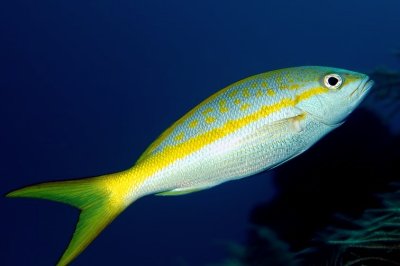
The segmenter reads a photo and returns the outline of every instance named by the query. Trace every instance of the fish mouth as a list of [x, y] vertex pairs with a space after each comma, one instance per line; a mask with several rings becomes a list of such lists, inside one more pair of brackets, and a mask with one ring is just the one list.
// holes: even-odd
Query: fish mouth
[[350, 98], [357, 97], [355, 98], [360, 98], [357, 100], [361, 101], [367, 96], [370, 90], [373, 86], [374, 85], [374, 81], [372, 80], [367, 76], [367, 77], [363, 79], [358, 87], [350, 94]]

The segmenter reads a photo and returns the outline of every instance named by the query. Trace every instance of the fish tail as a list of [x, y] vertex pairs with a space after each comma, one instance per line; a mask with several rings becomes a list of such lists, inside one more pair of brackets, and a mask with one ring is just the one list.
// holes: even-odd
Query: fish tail
[[67, 204], [80, 209], [80, 215], [75, 231], [67, 248], [57, 264], [59, 266], [67, 265], [75, 258], [100, 234], [102, 230], [116, 218], [133, 200], [127, 199], [129, 193], [123, 180], [126, 180], [127, 172], [122, 172], [96, 177], [74, 180], [43, 183], [22, 188], [8, 193], [5, 197], [11, 197], [36, 198], [50, 200]]

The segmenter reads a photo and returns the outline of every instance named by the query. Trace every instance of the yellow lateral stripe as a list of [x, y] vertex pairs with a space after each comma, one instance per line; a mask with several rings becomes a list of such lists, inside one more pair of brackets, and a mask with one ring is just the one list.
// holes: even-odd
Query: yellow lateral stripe
[[[143, 153], [140, 157], [137, 162], [141, 161], [143, 159], [152, 152], [170, 135], [175, 127], [190, 117], [196, 112], [203, 106], [208, 103], [212, 101], [216, 98], [230, 89], [233, 88], [233, 90], [227, 94], [231, 98], [236, 96], [238, 93], [237, 85], [238, 86], [249, 80], [253, 80], [256, 75], [242, 79], [216, 92], [212, 95], [204, 100], [199, 104], [174, 123], [168, 128], [152, 143], [149, 146]], [[266, 78], [270, 77], [274, 73], [273, 71], [268, 73], [259, 74]], [[265, 81], [261, 84], [267, 86], [268, 82]]]
[[225, 137], [259, 119], [264, 118], [287, 107], [293, 106], [301, 101], [305, 100], [315, 95], [326, 92], [328, 89], [321, 87], [317, 87], [300, 93], [295, 99], [285, 98], [274, 104], [261, 107], [259, 110], [246, 116], [234, 120], [230, 120], [220, 127], [216, 128], [204, 133], [191, 138], [182, 143], [172, 146], [167, 146], [164, 150], [154, 156], [161, 158], [157, 160], [148, 160], [136, 165], [132, 170], [140, 172], [136, 174], [134, 184], [137, 186], [157, 172], [170, 165], [176, 161], [185, 157], [220, 139]]
[[160, 145], [172, 132], [175, 127], [190, 117], [206, 104], [212, 101], [219, 96], [227, 91], [230, 87], [231, 86], [229, 86], [225, 88], [220, 90], [204, 100], [199, 104], [179, 119], [168, 128], [152, 143], [150, 145], [143, 153], [140, 157], [137, 162], [139, 162], [140, 161], [150, 153], [154, 151], [154, 149]]

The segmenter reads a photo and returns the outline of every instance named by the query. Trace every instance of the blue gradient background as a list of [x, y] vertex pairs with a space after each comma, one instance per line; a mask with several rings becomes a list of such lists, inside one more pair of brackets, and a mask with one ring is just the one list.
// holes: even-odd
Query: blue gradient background
[[[367, 72], [378, 66], [400, 67], [390, 52], [400, 47], [400, 4], [398, 0], [376, 1], [293, 1], [177, 1], [75, 1], [28, 1], [14, 0], [1, 2], [0, 10], [0, 194], [33, 183], [97, 175], [122, 170], [131, 166], [141, 153], [165, 128], [206, 97], [228, 84], [250, 75], [278, 68], [301, 65], [326, 65]], [[225, 243], [245, 240], [249, 212], [255, 204], [273, 197], [272, 173], [263, 173], [249, 179], [228, 183], [207, 191], [180, 197], [146, 197], [135, 203], [109, 226], [72, 265], [191, 265], [196, 266], [221, 261], [225, 256]], [[39, 200], [0, 198], [0, 265], [54, 265], [68, 243], [78, 217], [78, 211], [65, 205]]]

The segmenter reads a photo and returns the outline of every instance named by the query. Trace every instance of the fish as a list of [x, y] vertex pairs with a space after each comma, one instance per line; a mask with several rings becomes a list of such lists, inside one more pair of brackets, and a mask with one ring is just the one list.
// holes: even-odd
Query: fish
[[228, 181], [244, 178], [278, 166], [292, 159], [307, 150], [324, 136], [342, 124], [348, 116], [365, 98], [375, 83], [365, 74], [339, 68], [320, 66], [302, 66], [275, 70], [259, 74], [243, 79], [224, 88], [203, 101], [170, 126], [152, 143], [129, 169], [119, 172], [86, 178], [42, 183], [18, 189], [7, 194], [6, 197], [39, 198], [67, 204], [80, 209], [80, 216], [69, 244], [56, 265], [62, 266], [69, 264], [122, 212], [135, 201], [147, 195], [173, 196], [186, 194], [208, 189]]

